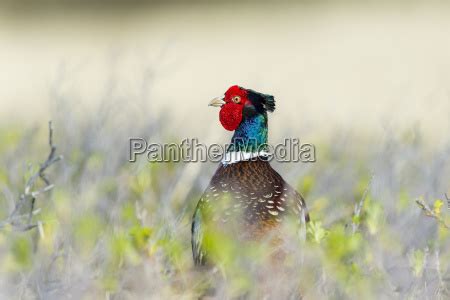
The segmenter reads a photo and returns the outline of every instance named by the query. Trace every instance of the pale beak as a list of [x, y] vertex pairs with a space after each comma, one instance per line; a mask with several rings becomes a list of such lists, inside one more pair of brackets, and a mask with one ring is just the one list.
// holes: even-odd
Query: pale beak
[[223, 97], [217, 97], [213, 99], [212, 98], [211, 102], [209, 102], [208, 106], [220, 107], [225, 104], [225, 100], [224, 102]]

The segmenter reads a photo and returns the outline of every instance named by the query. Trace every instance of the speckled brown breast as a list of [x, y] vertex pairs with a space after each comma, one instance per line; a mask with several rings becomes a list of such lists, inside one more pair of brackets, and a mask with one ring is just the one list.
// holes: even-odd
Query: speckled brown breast
[[230, 234], [235, 234], [236, 239], [257, 240], [264, 236], [268, 230], [272, 230], [280, 225], [287, 216], [295, 217], [299, 223], [309, 220], [304, 200], [270, 165], [267, 161], [258, 159], [253, 161], [243, 161], [227, 165], [220, 165], [207, 188], [198, 203], [192, 226], [192, 246], [195, 264], [204, 264], [207, 256], [202, 246], [204, 226], [213, 223], [222, 230], [230, 230]]

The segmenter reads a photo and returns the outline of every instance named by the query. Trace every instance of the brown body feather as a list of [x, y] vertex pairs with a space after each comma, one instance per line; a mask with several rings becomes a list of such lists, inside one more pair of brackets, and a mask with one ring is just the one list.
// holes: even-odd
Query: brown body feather
[[283, 179], [270, 165], [268, 161], [260, 159], [249, 161], [243, 161], [226, 165], [221, 164], [212, 178], [210, 183], [198, 203], [192, 225], [192, 246], [195, 264], [206, 264], [208, 255], [207, 248], [204, 244], [204, 233], [208, 226], [212, 226], [233, 235], [238, 240], [257, 240], [263, 238], [267, 232], [278, 227], [289, 217], [297, 219], [299, 223], [308, 221], [309, 219], [305, 203], [300, 194], [287, 183]]

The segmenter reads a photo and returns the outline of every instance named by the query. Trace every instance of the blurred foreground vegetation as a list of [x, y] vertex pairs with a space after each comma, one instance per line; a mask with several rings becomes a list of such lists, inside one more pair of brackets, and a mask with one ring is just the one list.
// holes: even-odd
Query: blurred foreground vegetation
[[[150, 141], [169, 142], [183, 139], [165, 131], [163, 124], [171, 118], [166, 115], [150, 118], [138, 124], [133, 116], [142, 112], [137, 108], [124, 108], [122, 100], [116, 99], [116, 105], [103, 106], [91, 115], [73, 113], [60, 96], [53, 114], [57, 152], [65, 157], [48, 170], [48, 177], [55, 186], [51, 192], [37, 196], [31, 221], [42, 225], [31, 230], [19, 231], [13, 226], [6, 224], [0, 230], [0, 297], [7, 299], [63, 298], [84, 299], [195, 299], [214, 288], [219, 299], [246, 295], [252, 298], [286, 299], [301, 294], [307, 299], [332, 299], [427, 298], [448, 299], [450, 295], [450, 247], [449, 230], [444, 226], [450, 222], [445, 195], [449, 188], [450, 176], [450, 139], [431, 148], [416, 130], [400, 133], [392, 132], [377, 140], [372, 137], [340, 132], [316, 145], [318, 162], [311, 164], [276, 164], [276, 169], [305, 196], [312, 219], [308, 226], [306, 244], [294, 238], [286, 241], [287, 253], [284, 265], [274, 268], [265, 262], [264, 247], [245, 252], [230, 239], [216, 240], [227, 254], [218, 270], [198, 271], [193, 266], [190, 245], [190, 223], [194, 207], [216, 166], [211, 163], [152, 163], [142, 160], [135, 163], [128, 163], [128, 137], [133, 136], [145, 137]], [[46, 122], [31, 128], [8, 126], [0, 128], [0, 220], [5, 220], [13, 208], [28, 178], [48, 154]], [[415, 200], [421, 200], [433, 210], [431, 215], [418, 206]], [[353, 213], [357, 204], [362, 204], [360, 215]], [[25, 217], [30, 208], [22, 207]]]

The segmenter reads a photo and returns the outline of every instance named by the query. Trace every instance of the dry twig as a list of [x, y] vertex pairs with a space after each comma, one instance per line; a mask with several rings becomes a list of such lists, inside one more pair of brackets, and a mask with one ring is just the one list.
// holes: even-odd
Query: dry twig
[[[53, 189], [54, 185], [50, 182], [45, 173], [46, 170], [52, 165], [62, 159], [62, 155], [56, 155], [56, 147], [53, 143], [53, 131], [52, 122], [49, 120], [49, 142], [50, 152], [45, 162], [41, 164], [39, 168], [28, 180], [24, 188], [24, 190], [20, 195], [13, 210], [6, 219], [0, 223], [0, 229], [8, 225], [12, 226], [14, 230], [25, 231], [38, 227], [38, 224], [33, 224], [31, 223], [33, 215], [37, 214], [40, 210], [34, 210], [36, 199], [36, 197]], [[43, 188], [36, 190], [33, 189], [38, 179], [40, 179], [46, 184]], [[21, 210], [27, 203], [30, 203], [30, 209], [28, 213], [24, 214], [19, 213]]]
[[433, 218], [437, 220], [439, 224], [445, 228], [450, 229], [450, 226], [445, 223], [441, 216], [436, 214], [433, 209], [432, 209], [425, 203], [423, 199], [416, 199], [416, 201], [417, 205], [421, 208], [426, 216]]
[[447, 194], [446, 192], [445, 195], [444, 193], [447, 203], [447, 207], [450, 211], [450, 199]]

